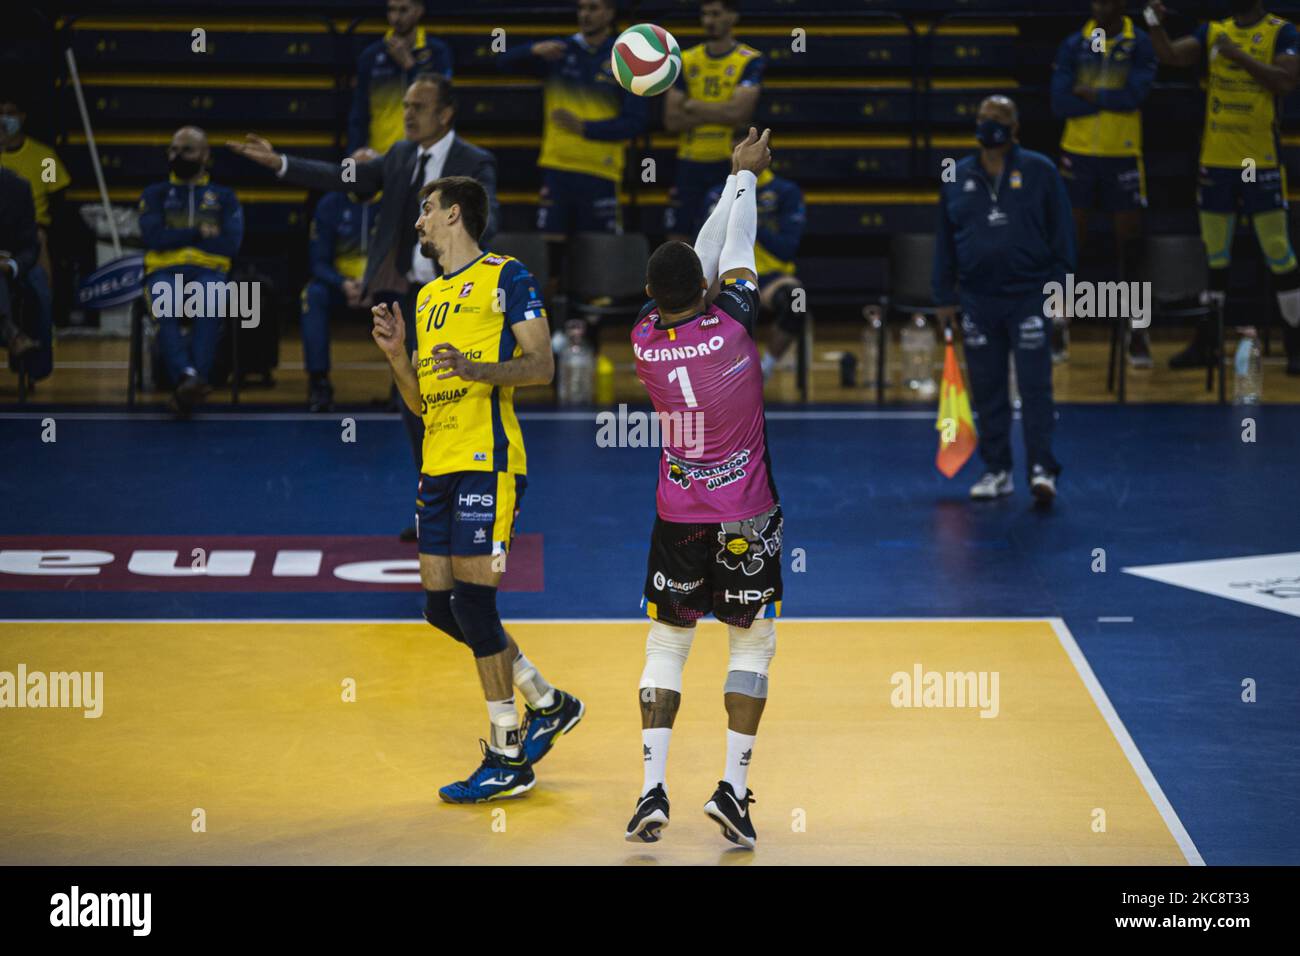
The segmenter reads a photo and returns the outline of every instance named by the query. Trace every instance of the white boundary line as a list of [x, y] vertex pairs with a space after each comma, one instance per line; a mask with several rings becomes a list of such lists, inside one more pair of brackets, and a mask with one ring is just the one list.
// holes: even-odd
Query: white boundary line
[[1175, 840], [1189, 865], [1204, 866], [1205, 862], [1117, 713], [1063, 619], [1058, 617], [1048, 619], [1060, 642], [1124, 753]]

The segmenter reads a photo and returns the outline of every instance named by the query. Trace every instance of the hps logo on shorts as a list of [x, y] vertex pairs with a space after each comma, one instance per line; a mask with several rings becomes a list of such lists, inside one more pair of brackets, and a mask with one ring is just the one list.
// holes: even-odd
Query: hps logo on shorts
[[491, 494], [474, 494], [462, 494], [458, 495], [458, 504], [465, 507], [472, 507], [479, 505], [486, 507], [492, 507], [494, 503], [494, 496]]

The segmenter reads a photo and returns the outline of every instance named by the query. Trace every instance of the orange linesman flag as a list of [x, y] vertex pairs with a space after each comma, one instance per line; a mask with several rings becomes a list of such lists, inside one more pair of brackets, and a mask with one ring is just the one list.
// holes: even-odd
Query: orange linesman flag
[[940, 441], [935, 460], [936, 467], [948, 478], [952, 478], [967, 462], [976, 448], [977, 439], [969, 397], [957, 362], [950, 332], [947, 332], [944, 364], [936, 428], [940, 433]]

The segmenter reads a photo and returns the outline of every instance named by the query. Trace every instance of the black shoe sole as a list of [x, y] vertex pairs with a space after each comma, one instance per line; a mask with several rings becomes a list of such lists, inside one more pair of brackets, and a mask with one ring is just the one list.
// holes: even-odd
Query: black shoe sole
[[722, 832], [722, 836], [730, 842], [746, 849], [753, 850], [756, 846], [757, 837], [748, 837], [733, 828], [725, 815], [717, 806], [714, 800], [710, 799], [704, 808], [706, 815], [720, 826]]
[[669, 820], [667, 814], [662, 814], [662, 820], [657, 815], [662, 811], [654, 811], [637, 823], [635, 830], [629, 830], [625, 835], [625, 841], [635, 843], [655, 843], [661, 839], [663, 831], [669, 827]]

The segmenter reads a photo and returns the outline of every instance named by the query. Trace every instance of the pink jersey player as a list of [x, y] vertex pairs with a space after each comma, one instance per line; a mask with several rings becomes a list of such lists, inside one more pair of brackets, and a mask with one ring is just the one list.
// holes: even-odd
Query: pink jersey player
[[776, 499], [766, 448], [762, 371], [752, 332], [759, 296], [753, 282], [742, 280], [729, 284], [699, 316], [664, 329], [654, 303], [648, 305], [632, 331], [637, 376], [646, 387], [659, 418], [663, 450], [657, 489], [657, 513], [663, 520], [686, 523], [740, 521], [772, 508]]

